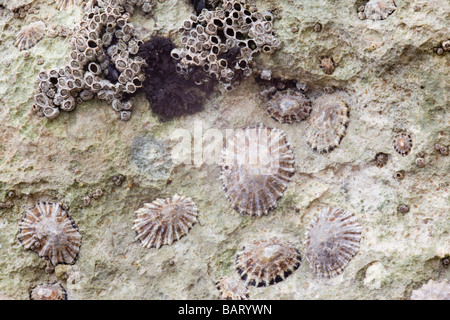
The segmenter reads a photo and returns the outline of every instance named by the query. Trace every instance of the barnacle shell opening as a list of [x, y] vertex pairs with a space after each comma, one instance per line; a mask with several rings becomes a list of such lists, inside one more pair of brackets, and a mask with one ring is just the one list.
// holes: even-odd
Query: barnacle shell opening
[[19, 224], [19, 232], [18, 239], [26, 249], [30, 249], [37, 252], [40, 257], [50, 261], [53, 266], [63, 263], [68, 264], [74, 263], [78, 254], [81, 244], [81, 236], [75, 223], [69, 216], [66, 211], [62, 210], [59, 204], [42, 202], [36, 204], [34, 208], [27, 210], [23, 218]]

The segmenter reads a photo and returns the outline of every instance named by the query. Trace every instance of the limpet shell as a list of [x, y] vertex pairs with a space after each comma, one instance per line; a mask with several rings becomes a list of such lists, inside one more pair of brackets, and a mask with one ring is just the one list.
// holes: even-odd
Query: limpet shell
[[58, 264], [70, 264], [74, 263], [78, 254], [81, 244], [81, 236], [75, 223], [69, 216], [67, 212], [61, 209], [60, 205], [46, 202], [41, 202], [36, 204], [33, 208], [27, 210], [23, 218], [19, 224], [19, 229], [18, 239], [26, 249], [30, 249], [38, 253], [40, 257], [46, 259], [54, 266]]
[[163, 245], [170, 245], [175, 241], [179, 240], [183, 236], [187, 234], [192, 227], [197, 222], [198, 210], [196, 205], [190, 198], [176, 194], [171, 198], [161, 199], [157, 199], [151, 203], [145, 203], [143, 208], [138, 209], [136, 212], [137, 217], [134, 221], [133, 229], [137, 232], [136, 240], [140, 241], [142, 246], [147, 248], [156, 247], [157, 250]]
[[316, 275], [329, 278], [334, 277], [342, 273], [349, 262], [358, 253], [361, 237], [362, 229], [356, 218], [351, 214], [339, 208], [324, 208], [311, 222], [306, 231], [305, 248], [305, 255], [311, 267]]

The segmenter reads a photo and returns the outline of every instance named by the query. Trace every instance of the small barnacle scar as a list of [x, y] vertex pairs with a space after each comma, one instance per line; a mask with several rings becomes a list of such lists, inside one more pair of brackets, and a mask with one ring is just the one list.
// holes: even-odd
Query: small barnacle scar
[[312, 221], [306, 231], [305, 248], [305, 255], [311, 266], [315, 274], [322, 277], [332, 278], [342, 273], [349, 262], [358, 252], [362, 229], [355, 217], [349, 213], [341, 209], [335, 208], [325, 208]]
[[422, 285], [422, 287], [413, 291], [411, 296], [411, 300], [450, 300], [450, 282], [447, 280], [439, 281], [429, 280], [427, 284]]
[[36, 45], [43, 37], [45, 32], [46, 25], [43, 21], [39, 21], [30, 24], [22, 28], [16, 36], [16, 40], [14, 44], [20, 51], [28, 49]]
[[411, 135], [408, 133], [401, 133], [394, 138], [393, 142], [394, 150], [403, 156], [404, 156], [408, 155], [411, 149], [413, 144]]
[[291, 89], [286, 90], [277, 92], [269, 101], [267, 105], [269, 114], [276, 120], [282, 123], [286, 123], [299, 122], [306, 119], [309, 115], [311, 111], [311, 104], [305, 95], [298, 91]]
[[241, 279], [247, 283], [245, 284], [261, 287], [277, 283], [285, 279], [293, 272], [298, 269], [301, 263], [301, 254], [294, 246], [283, 240], [279, 240], [276, 236], [269, 239], [253, 241], [251, 244], [243, 248], [243, 251], [237, 254], [235, 263], [236, 269], [240, 275]]
[[248, 127], [242, 130], [237, 130], [236, 134], [228, 140], [226, 145], [221, 154], [221, 173], [220, 177], [227, 197], [238, 212], [254, 216], [259, 216], [267, 214], [269, 210], [277, 206], [277, 200], [281, 198], [295, 171], [294, 166], [294, 155], [283, 131], [275, 128], [269, 128], [260, 124], [255, 127]]
[[227, 276], [222, 278], [216, 282], [216, 287], [219, 291], [219, 298], [223, 300], [248, 300], [249, 296], [249, 292], [247, 287], [243, 281], [232, 276]]
[[18, 239], [26, 249], [30, 249], [38, 253], [39, 257], [43, 258], [50, 262], [53, 266], [60, 264], [71, 264], [75, 262], [78, 253], [81, 245], [81, 236], [75, 223], [69, 216], [67, 212], [61, 209], [60, 205], [51, 203], [42, 202], [37, 204], [32, 208], [27, 210], [24, 217], [19, 224], [19, 232]]
[[67, 300], [67, 295], [66, 291], [62, 285], [58, 283], [45, 283], [37, 286], [32, 289], [30, 293], [30, 300]]
[[337, 95], [332, 94], [328, 94], [320, 97], [314, 102], [310, 119], [309, 126], [306, 131], [306, 140], [309, 146], [315, 151], [322, 153], [326, 153], [331, 151], [338, 146], [345, 135], [349, 120], [349, 108], [346, 102], [342, 98]]
[[143, 208], [136, 210], [137, 217], [134, 221], [133, 229], [137, 232], [136, 240], [140, 241], [142, 246], [147, 248], [156, 247], [157, 250], [163, 245], [172, 245], [172, 243], [188, 233], [192, 226], [197, 222], [198, 208], [191, 198], [175, 194], [172, 198], [158, 199], [150, 203], [145, 203]]

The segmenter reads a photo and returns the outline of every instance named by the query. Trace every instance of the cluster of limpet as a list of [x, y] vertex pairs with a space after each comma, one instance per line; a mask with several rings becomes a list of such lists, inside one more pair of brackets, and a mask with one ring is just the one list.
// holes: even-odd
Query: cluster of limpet
[[411, 300], [450, 300], [450, 282], [446, 280], [440, 281], [429, 280], [429, 282], [425, 284], [420, 288], [413, 291], [411, 296]]
[[305, 255], [311, 266], [315, 274], [322, 277], [332, 278], [342, 273], [349, 262], [356, 254], [359, 250], [359, 246], [361, 238], [362, 229], [356, 218], [351, 214], [341, 209], [335, 208], [324, 208], [311, 222], [306, 231], [305, 244]]
[[219, 291], [219, 298], [223, 300], [249, 300], [249, 292], [247, 286], [241, 281], [232, 276], [227, 276], [222, 278], [216, 282], [216, 287]]
[[177, 71], [188, 76], [190, 68], [201, 68], [204, 72], [220, 82], [228, 89], [232, 89], [232, 84], [241, 78], [251, 75], [253, 71], [250, 64], [253, 60], [253, 56], [259, 52], [272, 53], [281, 46], [280, 40], [275, 37], [272, 28], [273, 15], [269, 12], [261, 14], [248, 0], [224, 0], [222, 7], [218, 7], [214, 10], [203, 9], [198, 16], [194, 15], [184, 22], [179, 31], [183, 45], [183, 49], [174, 49], [171, 56], [178, 61]]
[[30, 292], [30, 299], [33, 300], [67, 300], [67, 295], [66, 291], [62, 285], [58, 283], [45, 283], [37, 286], [33, 288]]
[[235, 266], [241, 278], [246, 284], [261, 287], [274, 284], [283, 280], [299, 268], [301, 261], [301, 254], [294, 246], [284, 240], [280, 240], [273, 236], [272, 238], [263, 240], [257, 240], [243, 248], [243, 251], [238, 253], [236, 257]]
[[286, 123], [299, 122], [305, 120], [309, 115], [311, 111], [311, 103], [307, 97], [304, 94], [297, 90], [292, 89], [288, 89], [284, 91], [279, 91], [275, 93], [269, 101], [267, 105], [269, 114], [276, 120], [282, 123]]
[[43, 37], [45, 33], [46, 25], [43, 21], [37, 21], [26, 26], [22, 28], [15, 38], [16, 40], [14, 44], [20, 51], [29, 49], [37, 44]]
[[226, 145], [221, 154], [221, 173], [220, 177], [227, 197], [238, 212], [254, 216], [259, 216], [267, 214], [269, 210], [277, 206], [277, 200], [281, 198], [295, 171], [294, 166], [295, 161], [293, 153], [287, 140], [284, 131], [276, 128], [269, 128], [259, 123], [259, 126], [248, 127], [242, 130], [237, 130], [236, 134], [228, 140]]
[[309, 125], [306, 131], [306, 140], [309, 146], [315, 151], [322, 153], [326, 153], [331, 151], [338, 146], [345, 135], [349, 120], [349, 116], [350, 110], [348, 105], [343, 96], [338, 93], [334, 94], [326, 94], [319, 97], [313, 104]]
[[136, 212], [137, 217], [134, 221], [133, 229], [137, 232], [136, 240], [140, 241], [142, 246], [148, 248], [154, 247], [158, 249], [163, 245], [172, 245], [173, 242], [178, 240], [183, 236], [187, 234], [192, 227], [197, 222], [198, 208], [191, 198], [175, 194], [172, 198], [158, 199], [150, 203], [145, 203], [143, 208], [138, 209]]
[[141, 70], [144, 60], [137, 55], [141, 41], [133, 25], [130, 21], [130, 13], [125, 10], [126, 0], [99, 0], [94, 3], [90, 2], [84, 4], [83, 8], [85, 12], [83, 19], [76, 27], [70, 43], [72, 50], [68, 64], [63, 67], [40, 71], [38, 78], [38, 87], [34, 97], [35, 104], [33, 108], [38, 115], [53, 119], [57, 117], [61, 111], [73, 111], [78, 104], [96, 98], [107, 101], [115, 111], [119, 112], [121, 120], [126, 121], [130, 118], [133, 104], [130, 98], [143, 84], [145, 77]]
[[39, 257], [44, 258], [54, 266], [61, 264], [70, 264], [74, 263], [78, 254], [81, 244], [81, 236], [75, 223], [69, 216], [67, 212], [62, 209], [59, 204], [45, 202], [41, 202], [36, 204], [33, 208], [27, 210], [23, 218], [19, 224], [19, 229], [18, 239], [26, 249], [30, 249], [38, 253]]
[[412, 148], [413, 143], [412, 142], [412, 138], [410, 134], [408, 133], [401, 133], [394, 138], [393, 142], [393, 146], [396, 152], [404, 156], [408, 155]]

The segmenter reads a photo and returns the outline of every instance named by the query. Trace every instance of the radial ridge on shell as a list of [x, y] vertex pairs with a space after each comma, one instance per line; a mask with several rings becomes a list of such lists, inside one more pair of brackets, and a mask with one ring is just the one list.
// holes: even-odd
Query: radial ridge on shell
[[222, 151], [220, 164], [221, 172], [220, 178], [227, 197], [235, 209], [240, 213], [255, 216], [259, 216], [267, 214], [269, 210], [277, 207], [277, 200], [281, 198], [295, 171], [294, 166], [295, 160], [294, 155], [287, 140], [284, 131], [276, 128], [270, 128], [260, 125], [237, 130], [234, 136], [228, 139], [225, 147]]
[[148, 248], [154, 247], [158, 249], [163, 245], [172, 245], [173, 242], [178, 240], [183, 236], [187, 234], [192, 227], [197, 222], [198, 208], [191, 198], [175, 194], [172, 198], [158, 199], [150, 203], [145, 203], [144, 206], [136, 211], [136, 218], [134, 221], [133, 229], [137, 232], [136, 240], [139, 240], [142, 246]]

